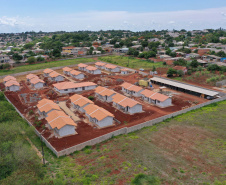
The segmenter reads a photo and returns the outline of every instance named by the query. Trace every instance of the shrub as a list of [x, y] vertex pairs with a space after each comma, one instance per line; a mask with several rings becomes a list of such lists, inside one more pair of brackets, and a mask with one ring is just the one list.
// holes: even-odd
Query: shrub
[[93, 96], [89, 96], [88, 99], [92, 101], [93, 99], [94, 101], [94, 97]]
[[140, 173], [139, 175], [138, 173], [132, 181], [132, 184], [137, 185], [149, 184], [154, 185], [160, 185], [160, 181], [157, 177], [153, 176]]

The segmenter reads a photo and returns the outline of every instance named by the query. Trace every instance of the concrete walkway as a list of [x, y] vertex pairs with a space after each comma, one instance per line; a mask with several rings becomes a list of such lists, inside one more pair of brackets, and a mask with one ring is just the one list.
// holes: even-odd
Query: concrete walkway
[[61, 108], [62, 109], [64, 110], [66, 114], [70, 116], [75, 122], [80, 121], [80, 118], [75, 115], [66, 105], [66, 102], [59, 102], [59, 104], [58, 104]]

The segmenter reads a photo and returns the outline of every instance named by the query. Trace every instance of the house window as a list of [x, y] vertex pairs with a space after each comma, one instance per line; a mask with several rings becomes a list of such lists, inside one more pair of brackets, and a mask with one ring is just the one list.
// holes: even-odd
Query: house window
[[157, 100], [158, 104], [159, 103], [161, 102]]
[[68, 89], [66, 89], [63, 91], [68, 91]]

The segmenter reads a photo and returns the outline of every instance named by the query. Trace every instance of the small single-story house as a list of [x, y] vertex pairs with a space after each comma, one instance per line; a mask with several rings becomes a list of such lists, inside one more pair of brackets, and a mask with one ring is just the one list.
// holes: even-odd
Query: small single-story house
[[125, 82], [121, 85], [122, 89], [123, 92], [136, 97], [140, 97], [141, 95], [141, 93], [144, 89], [138, 86]]
[[104, 69], [104, 67], [106, 64], [102, 62], [96, 62], [95, 65], [98, 69]]
[[75, 70], [74, 70], [70, 71], [71, 78], [72, 77], [78, 79], [83, 79], [85, 77], [83, 73], [79, 71]]
[[38, 79], [39, 77], [37, 75], [31, 74], [27, 74], [29, 75], [26, 75], [27, 82], [30, 82], [31, 80], [32, 79], [36, 79], [34, 78]]
[[15, 91], [13, 92], [18, 91], [20, 90], [20, 85], [17, 81], [11, 80], [5, 83], [6, 90], [11, 91]]
[[162, 107], [162, 108], [167, 107], [172, 105], [172, 98], [165, 95], [161, 94], [160, 93], [145, 89], [142, 93], [141, 91], [142, 98], [143, 100], [156, 105]]
[[133, 114], [142, 112], [142, 105], [138, 102], [125, 96], [118, 93], [117, 94], [113, 96], [113, 105], [118, 109], [124, 112], [129, 114]]
[[7, 76], [3, 78], [3, 80], [4, 84], [9, 81], [12, 80], [12, 81], [16, 81], [16, 78], [12, 76]]
[[63, 137], [76, 134], [77, 132], [75, 131], [77, 124], [67, 115], [62, 111], [53, 111], [47, 115], [49, 116], [47, 117], [46, 118], [47, 122], [50, 129], [54, 131], [55, 136], [62, 137]]
[[48, 77], [50, 73], [52, 73], [54, 70], [48, 68], [43, 71], [45, 77]]
[[125, 68], [124, 68], [122, 69], [121, 70], [121, 74], [125, 75], [129, 73], [129, 69]]
[[110, 72], [120, 72], [120, 67], [114, 65], [108, 64], [105, 65], [105, 70], [109, 71]]
[[68, 67], [64, 67], [63, 69], [63, 73], [66, 75], [70, 75], [70, 71], [74, 70], [73, 69]]
[[37, 105], [38, 111], [38, 113], [42, 116], [47, 117], [49, 113], [53, 111], [53, 110], [60, 111], [61, 111], [60, 107], [55, 103], [51, 100], [47, 99], [43, 99], [39, 101]]
[[87, 66], [86, 68], [86, 72], [92, 74], [101, 74], [101, 70], [95, 67], [91, 66]]
[[36, 89], [38, 89], [43, 88], [44, 84], [44, 81], [38, 78], [32, 78], [30, 81], [31, 85]]
[[182, 66], [176, 66], [172, 68], [178, 71], [180, 70], [183, 71], [184, 74], [186, 74], [188, 70], [187, 69], [186, 67]]
[[115, 91], [108, 89], [104, 87], [98, 86], [95, 90], [95, 94], [98, 99], [108, 102], [112, 102], [112, 98], [116, 93]]
[[86, 71], [86, 68], [88, 65], [81, 63], [79, 64], [78, 65], [79, 70], [84, 71]]
[[62, 94], [69, 93], [78, 92], [82, 91], [95, 89], [97, 86], [98, 85], [92, 82], [84, 82], [80, 83], [68, 82], [62, 82], [60, 83], [53, 84], [55, 90], [60, 93]]
[[93, 104], [90, 104], [88, 105], [84, 108], [86, 116], [87, 116], [90, 122], [95, 124], [96, 125], [100, 128], [101, 128], [113, 125], [113, 121], [114, 115], [109, 112], [106, 110], [98, 106]]
[[71, 105], [74, 106], [72, 107], [78, 110], [83, 113], [86, 111], [84, 109], [87, 105], [92, 104], [93, 104], [93, 102], [87, 98], [82, 96], [83, 95], [76, 94], [70, 97], [71, 102]]
[[64, 81], [64, 77], [59, 73], [54, 71], [53, 72], [49, 74], [49, 78], [52, 82], [53, 81], [57, 82]]

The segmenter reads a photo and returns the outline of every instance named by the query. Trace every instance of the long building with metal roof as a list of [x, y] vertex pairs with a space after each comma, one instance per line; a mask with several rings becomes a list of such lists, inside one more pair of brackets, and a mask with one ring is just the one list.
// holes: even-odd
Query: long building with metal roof
[[168, 79], [161, 77], [156, 77], [156, 76], [152, 78], [151, 77], [150, 81], [155, 84], [163, 85], [170, 88], [184, 92], [198, 96], [204, 95], [205, 98], [209, 97], [214, 98], [219, 95], [219, 92], [210, 90], [196, 86], [184, 83], [178, 82], [174, 80]]

